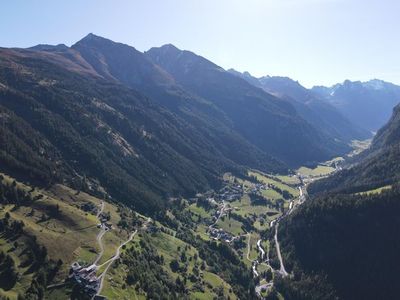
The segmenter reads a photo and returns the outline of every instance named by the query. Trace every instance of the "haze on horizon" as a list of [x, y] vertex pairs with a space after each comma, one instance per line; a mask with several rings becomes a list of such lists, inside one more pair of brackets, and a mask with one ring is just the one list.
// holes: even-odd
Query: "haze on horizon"
[[28, 47], [38, 44], [72, 44], [91, 32], [104, 37], [133, 46], [143, 52], [154, 46], [171, 43], [182, 49], [190, 50], [211, 60], [226, 69], [233, 68], [240, 71], [247, 71], [256, 76], [273, 75], [288, 76], [308, 87], [315, 85], [331, 85], [348, 79], [365, 81], [376, 78], [400, 84], [400, 41], [397, 37], [400, 27], [399, 11], [400, 2], [395, 0], [251, 0], [247, 1], [233, 0], [198, 0], [130, 1], [126, 0], [115, 2], [100, 0], [77, 1], [73, 0], [63, 3], [47, 0], [31, 2], [18, 0], [1, 4], [3, 14], [0, 20], [0, 47]]

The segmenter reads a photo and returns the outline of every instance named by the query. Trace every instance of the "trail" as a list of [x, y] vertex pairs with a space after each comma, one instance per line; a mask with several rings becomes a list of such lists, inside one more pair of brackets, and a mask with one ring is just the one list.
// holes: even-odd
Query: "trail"
[[288, 274], [286, 270], [285, 269], [281, 253], [280, 248], [279, 242], [278, 239], [278, 230], [279, 222], [277, 222], [275, 226], [275, 234], [274, 236], [277, 253], [278, 258], [280, 262], [280, 271], [279, 269], [280, 274], [284, 277], [288, 276]]
[[222, 202], [222, 207], [220, 213], [217, 218], [215, 222], [209, 226], [210, 229], [215, 226], [221, 217], [225, 210], [226, 206], [226, 204], [224, 200]]
[[135, 230], [130, 236], [128, 240], [127, 240], [118, 247], [114, 256], [105, 263], [100, 266], [98, 267], [100, 267], [106, 264], [107, 263], [109, 263], [103, 272], [99, 277], [100, 281], [100, 286], [98, 290], [97, 295], [100, 295], [100, 293], [103, 287], [104, 281], [105, 276], [107, 272], [115, 260], [117, 260], [120, 256], [120, 252], [123, 246], [132, 241], [137, 232], [137, 230]]
[[247, 257], [246, 257], [248, 261], [252, 262], [253, 261], [249, 258], [250, 252], [250, 246], [251, 234], [249, 233], [246, 235], [248, 236], [247, 251]]
[[[104, 266], [107, 262], [108, 264], [103, 272], [99, 277], [100, 281], [100, 285], [98, 290], [97, 295], [100, 295], [102, 288], [103, 290], [104, 280], [105, 276], [111, 266], [115, 260], [119, 259], [121, 253], [121, 249], [127, 244], [132, 241], [132, 240], [138, 231], [139, 230], [135, 230], [135, 231], [131, 233], [129, 239], [124, 242], [117, 248], [116, 252], [112, 258], [111, 258], [106, 262], [99, 266], [99, 267]], [[146, 222], [143, 224], [142, 229], [146, 228], [148, 223], [152, 220], [149, 217]]]
[[[105, 233], [107, 232], [104, 225], [102, 223], [101, 225], [101, 229], [97, 235], [96, 239], [98, 244], [99, 244], [100, 250], [100, 251], [95, 260], [93, 263], [95, 265], [99, 262], [102, 257], [104, 253], [104, 246], [102, 242], [102, 239]], [[98, 219], [104, 210], [105, 205], [104, 201], [101, 201], [101, 204], [99, 212], [97, 213], [97, 217]]]

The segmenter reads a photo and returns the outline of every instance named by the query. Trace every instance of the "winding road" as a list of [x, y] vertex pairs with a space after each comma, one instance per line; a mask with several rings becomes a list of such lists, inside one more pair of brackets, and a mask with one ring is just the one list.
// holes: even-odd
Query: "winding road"
[[[104, 280], [105, 276], [111, 266], [115, 260], [119, 259], [121, 253], [121, 249], [127, 244], [132, 241], [132, 240], [138, 231], [139, 230], [134, 230], [136, 231], [132, 232], [128, 239], [124, 242], [118, 247], [114, 255], [114, 256], [98, 267], [99, 268], [107, 264], [108, 262], [108, 264], [102, 273], [99, 277], [100, 281], [100, 285], [98, 290], [97, 295], [100, 295], [102, 288], [103, 290]], [[151, 218], [149, 218], [142, 224], [142, 229], [145, 229], [150, 221], [151, 221]]]
[[279, 273], [283, 276], [281, 277], [285, 277], [289, 275], [285, 269], [281, 253], [280, 248], [279, 242], [278, 239], [278, 230], [279, 222], [277, 222], [275, 226], [275, 233], [274, 237], [277, 253], [278, 258], [280, 262], [280, 268]]
[[226, 204], [224, 200], [222, 200], [222, 207], [220, 213], [217, 218], [215, 222], [209, 226], [209, 229], [213, 228], [217, 223], [222, 216], [223, 212], [224, 213], [226, 206]]
[[123, 246], [124, 246], [130, 242], [131, 242], [137, 232], [137, 230], [135, 230], [130, 236], [128, 240], [127, 240], [118, 247], [114, 256], [104, 263], [97, 267], [100, 267], [108, 263], [108, 264], [105, 269], [99, 277], [100, 281], [100, 286], [98, 290], [97, 295], [100, 295], [102, 289], [104, 284], [104, 279], [106, 274], [111, 266], [115, 260], [119, 259], [121, 250]]
[[[95, 265], [98, 263], [103, 255], [104, 251], [104, 247], [102, 241], [102, 239], [105, 233], [107, 232], [104, 225], [102, 223], [101, 225], [101, 229], [97, 235], [96, 239], [99, 245], [100, 249], [100, 251], [95, 260], [93, 263]], [[98, 219], [104, 210], [105, 205], [104, 201], [101, 201], [101, 204], [99, 212], [97, 213], [97, 217]]]

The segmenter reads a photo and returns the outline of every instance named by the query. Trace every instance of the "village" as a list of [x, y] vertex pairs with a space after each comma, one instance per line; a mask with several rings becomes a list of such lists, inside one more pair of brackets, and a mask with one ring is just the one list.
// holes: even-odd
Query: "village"
[[241, 199], [244, 194], [252, 194], [261, 196], [261, 191], [271, 188], [270, 184], [256, 183], [252, 184], [251, 187], [246, 187], [242, 184], [237, 183], [233, 183], [226, 181], [225, 186], [218, 191], [219, 192], [210, 191], [202, 195], [199, 194], [198, 196], [206, 197], [206, 201], [208, 201], [210, 205], [218, 207], [212, 217], [212, 222], [208, 229], [208, 233], [210, 237], [215, 240], [224, 241], [228, 243], [231, 243], [238, 239], [242, 238], [244, 235], [235, 236], [221, 228], [217, 228], [216, 226], [219, 220], [227, 215], [233, 210], [239, 209], [236, 207], [232, 207], [230, 203]]
[[[92, 264], [87, 266], [83, 266], [78, 262], [74, 262], [71, 266], [69, 273], [68, 279], [72, 281], [80, 287], [90, 298], [99, 299], [105, 299], [104, 297], [97, 295], [100, 290], [101, 282], [101, 278], [97, 276], [98, 266], [97, 264], [101, 257], [103, 253], [103, 248], [95, 260]], [[101, 238], [105, 233], [113, 228], [111, 223], [109, 223], [110, 218], [109, 214], [103, 213], [104, 206], [102, 202], [100, 211], [98, 212], [97, 217], [100, 222], [97, 226], [100, 230], [97, 238], [100, 244], [101, 242]]]

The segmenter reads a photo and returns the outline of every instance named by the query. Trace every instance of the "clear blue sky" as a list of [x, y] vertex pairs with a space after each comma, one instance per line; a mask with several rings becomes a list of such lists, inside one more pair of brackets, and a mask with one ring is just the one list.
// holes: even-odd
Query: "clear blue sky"
[[0, 35], [0, 47], [26, 47], [41, 43], [55, 44], [59, 43], [72, 44], [90, 32], [131, 45], [141, 51], [167, 43], [173, 43], [179, 48], [193, 51], [226, 68], [232, 67], [240, 71], [248, 71], [255, 75], [283, 75], [292, 77], [308, 87], [318, 84], [330, 85], [345, 79], [360, 80], [378, 78], [400, 84], [400, 0], [394, 0], [141, 0], [68, 0], [64, 1], [46, 0], [13, 0], [1, 2]]

